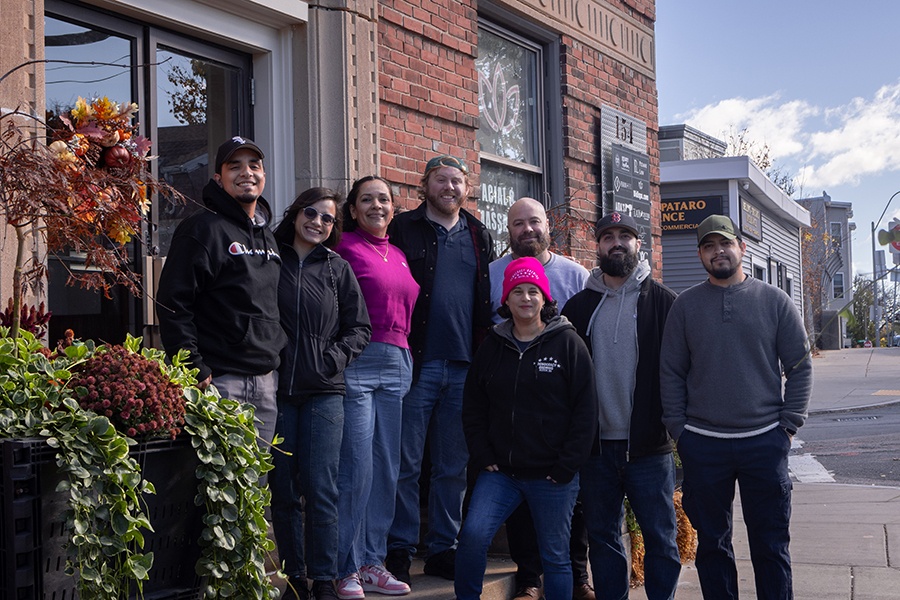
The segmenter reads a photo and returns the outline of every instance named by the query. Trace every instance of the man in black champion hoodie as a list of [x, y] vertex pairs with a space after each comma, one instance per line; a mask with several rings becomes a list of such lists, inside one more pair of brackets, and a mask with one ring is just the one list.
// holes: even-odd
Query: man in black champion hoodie
[[199, 370], [198, 379], [201, 390], [213, 382], [222, 396], [254, 404], [260, 438], [272, 441], [277, 410], [275, 400], [279, 354], [286, 340], [279, 318], [277, 295], [281, 261], [275, 240], [268, 226], [272, 211], [262, 195], [265, 185], [264, 154], [252, 140], [236, 136], [222, 144], [217, 151], [214, 176], [203, 190], [205, 208], [186, 218], [177, 226], [159, 281], [157, 307], [162, 343], [170, 356], [182, 349], [189, 350], [191, 365]]

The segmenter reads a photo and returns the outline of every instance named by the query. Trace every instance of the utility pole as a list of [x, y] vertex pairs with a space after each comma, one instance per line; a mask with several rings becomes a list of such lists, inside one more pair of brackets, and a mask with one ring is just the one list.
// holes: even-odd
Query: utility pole
[[872, 293], [872, 317], [874, 325], [874, 335], [875, 339], [872, 341], [873, 347], [880, 347], [878, 304], [877, 283], [879, 280], [879, 276], [875, 241], [876, 235], [875, 231], [876, 227], [874, 220], [871, 224], [872, 256], [873, 266]]

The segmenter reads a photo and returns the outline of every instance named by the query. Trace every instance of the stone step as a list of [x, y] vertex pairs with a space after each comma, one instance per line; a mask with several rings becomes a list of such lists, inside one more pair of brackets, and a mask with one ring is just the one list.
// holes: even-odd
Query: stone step
[[[482, 600], [509, 600], [513, 594], [515, 565], [510, 559], [496, 558], [489, 558], [484, 581]], [[439, 577], [429, 576], [423, 573], [424, 560], [416, 559], [412, 564], [410, 572], [412, 580], [411, 586], [412, 592], [405, 598], [419, 600], [453, 600], [455, 596], [453, 582]], [[273, 581], [278, 589], [283, 592], [286, 587], [285, 581], [273, 575]], [[376, 594], [369, 594], [368, 598], [377, 599], [384, 599], [389, 597]]]

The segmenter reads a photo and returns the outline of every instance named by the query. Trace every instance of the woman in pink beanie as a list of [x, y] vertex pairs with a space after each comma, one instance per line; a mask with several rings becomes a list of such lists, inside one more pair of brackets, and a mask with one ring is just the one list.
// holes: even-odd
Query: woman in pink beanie
[[591, 356], [570, 322], [558, 315], [543, 267], [538, 259], [527, 257], [514, 260], [505, 268], [499, 315], [508, 320], [494, 326], [476, 353], [468, 374], [464, 393], [463, 422], [471, 462], [479, 471], [467, 514], [460, 533], [456, 561], [455, 589], [458, 600], [475, 600], [481, 595], [487, 550], [497, 530], [519, 504], [527, 500], [534, 520], [544, 571], [544, 589], [547, 600], [570, 600], [572, 581], [569, 547], [571, 516], [579, 488], [578, 471], [588, 457], [599, 419]]

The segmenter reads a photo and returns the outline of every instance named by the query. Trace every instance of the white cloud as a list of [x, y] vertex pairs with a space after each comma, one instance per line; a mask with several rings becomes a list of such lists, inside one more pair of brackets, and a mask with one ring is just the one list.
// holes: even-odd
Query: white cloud
[[755, 98], [732, 98], [702, 107], [677, 117], [692, 126], [712, 135], [727, 138], [729, 133], [746, 128], [748, 140], [768, 145], [776, 164], [796, 173], [797, 184], [808, 189], [822, 189], [842, 185], [856, 185], [865, 177], [900, 171], [900, 82], [881, 87], [871, 98], [856, 97], [844, 105], [822, 108], [803, 100], [782, 101], [779, 94]]
[[809, 168], [805, 173], [807, 180], [814, 183], [814, 187], [831, 186], [845, 184], [858, 184], [862, 177], [900, 170], [900, 83], [881, 87], [872, 99], [856, 98], [846, 105], [827, 111], [828, 122], [837, 121], [836, 126], [829, 130], [811, 132], [810, 137]]
[[724, 100], [678, 116], [688, 124], [711, 135], [719, 136], [726, 142], [729, 135], [746, 128], [748, 140], [768, 145], [772, 156], [780, 161], [802, 152], [806, 142], [803, 128], [805, 121], [818, 114], [820, 109], [802, 100], [782, 102], [778, 93], [764, 97], [747, 99], [743, 98], [735, 98]]

